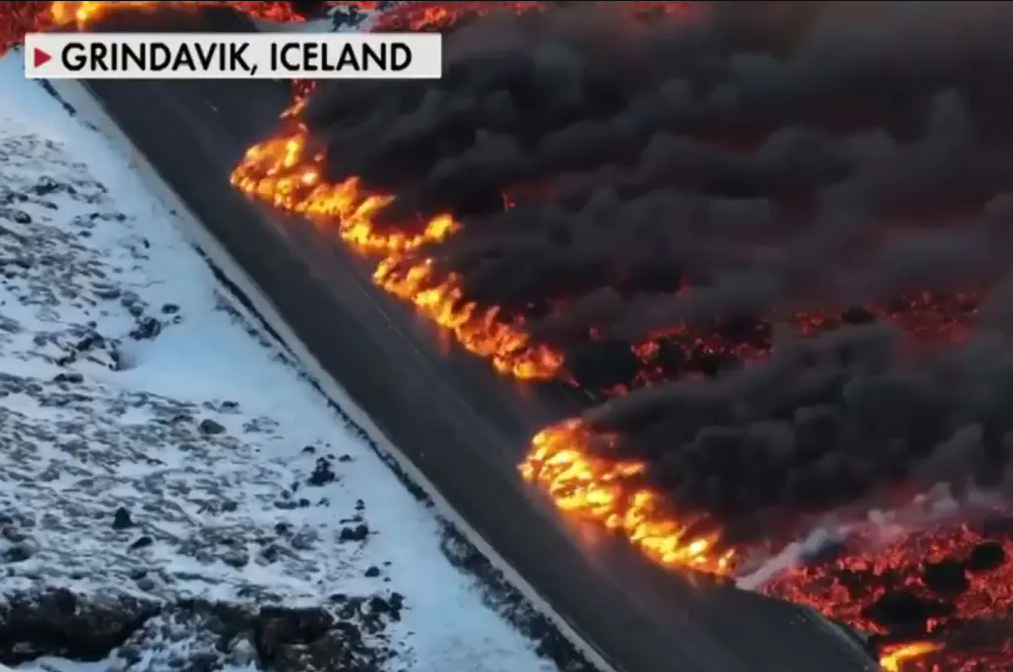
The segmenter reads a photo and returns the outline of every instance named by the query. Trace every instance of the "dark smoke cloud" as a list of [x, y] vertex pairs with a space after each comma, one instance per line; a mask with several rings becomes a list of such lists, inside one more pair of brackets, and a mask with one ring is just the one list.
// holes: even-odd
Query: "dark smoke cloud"
[[[591, 424], [620, 433], [617, 450], [651, 460], [651, 476], [680, 506], [736, 514], [774, 508], [819, 510], [874, 494], [880, 484], [898, 482], [1003, 485], [1013, 429], [1013, 357], [1006, 341], [1013, 322], [1013, 86], [1013, 10], [998, 2], [721, 2], [702, 6], [691, 18], [634, 23], [622, 16], [622, 3], [582, 3], [542, 13], [490, 16], [447, 35], [445, 77], [439, 82], [355, 82], [321, 86], [309, 103], [304, 118], [317, 145], [329, 148], [327, 169], [334, 180], [358, 174], [368, 186], [398, 195], [383, 217], [388, 226], [413, 227], [435, 212], [454, 212], [465, 227], [452, 241], [421, 252], [463, 277], [470, 299], [526, 316], [536, 338], [565, 350], [569, 369], [589, 389], [631, 381], [642, 366], [629, 344], [663, 331], [654, 363], [672, 378], [691, 370], [708, 376], [635, 392], [588, 412]], [[966, 345], [911, 349], [903, 313], [941, 302], [946, 323], [978, 319], [978, 328]], [[816, 339], [792, 334], [799, 311], [828, 310]], [[769, 350], [779, 328], [785, 334], [767, 363], [742, 368], [742, 361]], [[901, 313], [898, 327], [878, 321], [884, 313]], [[706, 345], [713, 338], [743, 347]]]

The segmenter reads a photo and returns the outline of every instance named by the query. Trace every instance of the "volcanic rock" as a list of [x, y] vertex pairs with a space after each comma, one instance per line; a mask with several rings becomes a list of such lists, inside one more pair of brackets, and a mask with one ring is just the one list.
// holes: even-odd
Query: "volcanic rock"
[[199, 423], [199, 428], [202, 433], [206, 435], [215, 435], [225, 432], [225, 427], [216, 421], [211, 419], [204, 419]]
[[939, 562], [926, 564], [923, 575], [923, 581], [928, 588], [940, 595], [955, 596], [965, 591], [969, 586], [969, 581], [964, 564], [954, 559], [945, 559]]
[[343, 527], [340, 533], [340, 539], [343, 541], [363, 541], [368, 538], [370, 532], [368, 526], [364, 524], [360, 524], [353, 527]]
[[317, 459], [314, 469], [308, 479], [309, 486], [319, 487], [333, 482], [338, 478], [333, 470], [329, 459], [322, 457]]
[[969, 572], [987, 572], [997, 569], [1007, 561], [1007, 556], [1003, 545], [995, 541], [984, 541], [979, 543], [973, 548], [964, 564]]
[[[398, 617], [404, 599], [399, 595], [348, 598], [337, 612], [324, 607], [243, 606], [200, 599], [181, 598], [166, 602], [121, 595], [84, 595], [62, 588], [15, 595], [0, 605], [0, 665], [18, 665], [42, 656], [54, 656], [93, 662], [110, 656], [131, 666], [144, 656], [160, 658], [149, 663], [176, 667], [174, 661], [187, 663], [187, 669], [218, 669], [225, 664], [259, 662], [259, 666], [281, 672], [319, 672], [339, 670], [375, 670], [393, 655], [387, 647], [365, 642], [364, 634], [381, 636], [385, 623]], [[180, 649], [165, 644], [186, 642]]]
[[114, 514], [112, 525], [113, 529], [120, 530], [128, 528], [134, 525], [130, 512], [123, 506], [117, 508]]
[[99, 660], [119, 645], [142, 623], [157, 612], [158, 608], [154, 603], [126, 596], [97, 595], [87, 600], [82, 600], [79, 595], [67, 589], [57, 588], [34, 594], [15, 595], [0, 606], [0, 663], [7, 665], [18, 665], [43, 655], [65, 657], [80, 660]]
[[856, 325], [865, 324], [869, 324], [876, 321], [876, 315], [863, 306], [854, 306], [844, 310], [841, 314], [841, 321], [846, 324], [852, 324]]
[[923, 631], [926, 623], [930, 618], [948, 615], [953, 611], [952, 605], [942, 602], [922, 598], [909, 591], [903, 590], [889, 590], [868, 608], [866, 615], [873, 620], [892, 631], [905, 632]]

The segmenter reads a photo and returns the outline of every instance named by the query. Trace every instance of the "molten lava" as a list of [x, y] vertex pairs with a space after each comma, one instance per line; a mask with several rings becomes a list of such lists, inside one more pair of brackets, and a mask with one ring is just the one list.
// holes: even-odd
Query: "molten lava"
[[[961, 526], [942, 526], [887, 541], [856, 538], [831, 561], [791, 570], [764, 587], [768, 594], [812, 606], [830, 617], [875, 634], [881, 639], [881, 664], [891, 672], [931, 669], [958, 672], [982, 669], [1012, 670], [1013, 638], [990, 625], [1013, 617], [1013, 536]], [[422, 314], [446, 328], [467, 350], [489, 360], [500, 373], [523, 380], [576, 382], [563, 353], [535, 341], [527, 331], [524, 316], [471, 300], [461, 276], [439, 270], [425, 249], [454, 237], [464, 225], [448, 213], [432, 217], [412, 233], [377, 224], [376, 215], [397, 198], [395, 194], [373, 192], [355, 176], [333, 184], [324, 179], [324, 153], [311, 147], [306, 130], [299, 124], [300, 100], [312, 89], [312, 83], [298, 83], [295, 105], [286, 113], [283, 132], [250, 148], [230, 178], [238, 189], [277, 208], [303, 216], [376, 263], [373, 279], [379, 287], [415, 305]], [[539, 432], [519, 470], [522, 477], [545, 488], [559, 509], [617, 532], [661, 565], [729, 576], [738, 569], [742, 551], [723, 545], [721, 524], [709, 517], [677, 511], [645, 479], [646, 464], [638, 459], [608, 458], [611, 436], [593, 433], [579, 420], [569, 420]], [[977, 310], [978, 296], [917, 294], [883, 305], [821, 312], [800, 312], [776, 318], [804, 336], [831, 330], [850, 320], [894, 322], [918, 341], [964, 341], [966, 319]], [[746, 362], [763, 358], [772, 350], [771, 316], [750, 326], [747, 338], [678, 324], [630, 347], [642, 366], [635, 380], [606, 389], [612, 395], [672, 378], [662, 353], [673, 345], [685, 353], [684, 361], [727, 355]], [[6, 31], [0, 37], [0, 51], [17, 43], [25, 32], [67, 26], [82, 28], [111, 12], [127, 9], [149, 11], [164, 5], [194, 10], [207, 5], [228, 4], [257, 17], [280, 21], [303, 20], [286, 2], [121, 2], [10, 2], [4, 5]], [[519, 13], [543, 10], [548, 3], [518, 0], [511, 2], [408, 2], [380, 16], [373, 30], [448, 30], [466, 20], [506, 7]], [[686, 2], [629, 2], [627, 11], [639, 15], [658, 13], [689, 15]], [[700, 373], [691, 366], [680, 370], [679, 375]], [[378, 3], [360, 2], [350, 3], [368, 9]]]
[[[1013, 649], [1013, 633], [1009, 626], [1013, 611], [1013, 528], [1008, 517], [997, 514], [976, 527], [958, 524], [942, 524], [893, 538], [877, 539], [880, 531], [857, 535], [836, 551], [834, 559], [793, 569], [764, 587], [766, 594], [812, 606], [832, 618], [883, 637], [885, 669], [969, 671], [989, 669], [1011, 670], [1009, 654]], [[896, 639], [908, 640], [908, 644], [897, 644]]]
[[584, 447], [591, 437], [578, 421], [570, 420], [540, 432], [532, 441], [532, 450], [519, 468], [522, 476], [543, 486], [562, 510], [602, 524], [609, 529], [623, 534], [646, 554], [661, 564], [673, 568], [688, 567], [716, 574], [726, 574], [733, 568], [734, 550], [719, 550], [716, 545], [720, 535], [699, 531], [707, 528], [707, 521], [697, 517], [683, 518], [670, 511], [659, 493], [639, 483], [638, 478], [644, 472], [644, 464], [634, 461], [615, 461], [592, 456]]
[[[909, 644], [899, 645], [886, 649], [880, 659], [880, 665], [887, 672], [901, 672], [912, 661], [925, 661], [924, 657], [942, 649], [939, 644], [931, 642], [914, 642]], [[920, 666], [925, 662], [919, 662]]]
[[524, 332], [510, 324], [500, 321], [495, 308], [479, 312], [475, 303], [467, 300], [456, 276], [434, 278], [428, 259], [413, 260], [408, 254], [422, 245], [442, 241], [454, 233], [460, 225], [447, 214], [430, 219], [420, 234], [409, 235], [379, 229], [371, 218], [393, 199], [392, 195], [366, 194], [354, 178], [339, 184], [328, 184], [320, 181], [322, 156], [309, 156], [304, 135], [297, 131], [289, 136], [266, 141], [251, 148], [232, 176], [233, 184], [245, 193], [264, 200], [279, 208], [310, 217], [323, 227], [329, 227], [344, 241], [365, 255], [380, 257], [374, 276], [375, 282], [386, 290], [415, 304], [422, 313], [453, 332], [461, 344], [471, 352], [490, 359], [501, 373], [529, 380], [547, 380], [558, 374], [561, 359], [548, 348], [532, 345]]

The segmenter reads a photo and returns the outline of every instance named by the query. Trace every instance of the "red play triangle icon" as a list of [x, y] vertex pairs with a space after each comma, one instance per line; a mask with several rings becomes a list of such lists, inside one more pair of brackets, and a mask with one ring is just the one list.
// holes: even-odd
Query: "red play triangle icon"
[[37, 68], [52, 60], [52, 56], [48, 53], [38, 48], [33, 48], [33, 59], [34, 67]]

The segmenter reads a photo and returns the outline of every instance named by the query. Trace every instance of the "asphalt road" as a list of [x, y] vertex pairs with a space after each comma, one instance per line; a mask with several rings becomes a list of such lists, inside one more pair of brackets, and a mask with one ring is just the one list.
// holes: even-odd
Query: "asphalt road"
[[696, 586], [649, 563], [622, 542], [564, 520], [539, 493], [516, 477], [515, 466], [534, 430], [566, 413], [559, 400], [496, 376], [486, 363], [458, 350], [406, 308], [374, 289], [368, 279], [370, 267], [307, 223], [273, 213], [237, 194], [228, 183], [229, 172], [247, 146], [270, 132], [289, 98], [287, 86], [270, 82], [95, 82], [88, 86], [136, 146], [272, 300], [311, 352], [477, 532], [618, 670], [625, 672], [852, 672], [875, 669], [875, 664], [822, 620], [792, 605], [723, 586]]

